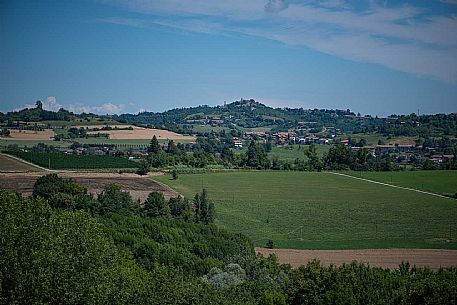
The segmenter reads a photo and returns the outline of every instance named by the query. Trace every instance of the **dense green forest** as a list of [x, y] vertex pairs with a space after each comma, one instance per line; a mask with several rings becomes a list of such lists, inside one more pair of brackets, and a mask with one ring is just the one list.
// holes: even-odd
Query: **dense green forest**
[[242, 235], [234, 234], [211, 223], [214, 217], [204, 216], [212, 213], [210, 194], [200, 192], [190, 201], [183, 198], [166, 201], [160, 193], [152, 193], [144, 203], [137, 202], [115, 185], [108, 185], [97, 199], [89, 195], [87, 190], [74, 181], [52, 174], [38, 178], [32, 197], [27, 198], [0, 190], [0, 303], [5, 304], [242, 304], [455, 304], [457, 300], [457, 268], [443, 268], [436, 272], [409, 266], [406, 262], [395, 271], [372, 268], [355, 262], [338, 267], [324, 267], [315, 260], [296, 270], [287, 265], [280, 265], [273, 256], [265, 258], [255, 255], [250, 241]]

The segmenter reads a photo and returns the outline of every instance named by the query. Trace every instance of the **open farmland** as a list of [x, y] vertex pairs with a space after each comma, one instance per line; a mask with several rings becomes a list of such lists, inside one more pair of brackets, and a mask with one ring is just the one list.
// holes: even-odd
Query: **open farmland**
[[8, 137], [1, 137], [0, 139], [5, 140], [16, 140], [20, 141], [35, 140], [35, 141], [40, 140], [51, 140], [54, 136], [54, 131], [51, 129], [47, 129], [39, 131], [29, 130], [22, 130], [10, 129], [10, 136]]
[[89, 131], [88, 134], [94, 134], [101, 133], [108, 134], [110, 139], [118, 140], [131, 139], [146, 139], [150, 140], [154, 135], [159, 139], [178, 140], [187, 140], [192, 141], [196, 139], [192, 136], [186, 136], [173, 132], [167, 130], [155, 129], [151, 129], [132, 126], [133, 130], [117, 130], [115, 129], [111, 130]]
[[117, 169], [130, 168], [134, 168], [138, 167], [138, 163], [135, 162], [122, 157], [118, 157], [106, 155], [79, 155], [60, 153], [39, 153], [20, 151], [10, 151], [9, 153], [19, 158], [46, 168], [53, 169], [102, 169], [113, 168]]
[[346, 174], [356, 177], [368, 179], [384, 183], [431, 192], [441, 194], [453, 194], [457, 193], [457, 171], [439, 170], [432, 171], [412, 171], [390, 172], [346, 172]]
[[54, 147], [65, 148], [71, 145], [73, 143], [69, 142], [60, 141], [48, 140], [20, 140], [9, 138], [0, 138], [0, 147], [6, 147], [10, 145], [16, 145], [20, 147], [26, 147], [24, 146], [30, 147], [35, 146], [40, 143], [41, 143], [54, 146]]
[[10, 156], [0, 154], [0, 172], [14, 172], [35, 171], [41, 171], [41, 169], [37, 168], [37, 167], [20, 161]]
[[265, 246], [268, 240], [273, 240], [275, 247], [302, 249], [348, 249], [371, 248], [440, 248], [457, 249], [457, 201], [449, 198], [443, 198], [411, 191], [371, 183], [329, 173], [252, 171], [252, 172], [215, 173], [193, 175], [180, 175], [178, 180], [169, 180], [166, 176], [158, 178], [186, 196], [191, 196], [203, 188], [207, 189], [216, 206], [217, 219], [220, 224], [232, 230], [244, 233], [251, 237], [256, 246]]
[[[165, 185], [156, 182], [150, 179], [149, 176], [140, 176], [132, 174], [98, 173], [75, 173], [67, 172], [57, 174], [65, 178], [72, 178], [82, 185], [87, 188], [89, 192], [95, 195], [99, 194], [108, 183], [116, 183], [120, 185], [122, 190], [129, 192], [135, 200], [138, 199], [143, 202], [147, 197], [149, 193], [155, 191], [162, 192], [167, 199], [180, 195]], [[34, 184], [39, 177], [44, 173], [0, 173], [0, 187], [9, 191], [21, 193], [25, 196], [31, 196]]]
[[400, 262], [407, 261], [412, 265], [419, 267], [427, 267], [433, 270], [437, 270], [446, 266], [457, 266], [457, 251], [453, 250], [437, 249], [369, 249], [347, 250], [307, 250], [285, 249], [278, 249], [256, 248], [256, 252], [265, 255], [275, 254], [280, 262], [289, 264], [295, 268], [305, 265], [311, 260], [316, 259], [322, 264], [327, 266], [332, 265], [340, 266], [343, 264], [348, 264], [355, 260], [359, 262], [366, 263], [373, 267], [378, 267], [392, 269], [399, 269]]

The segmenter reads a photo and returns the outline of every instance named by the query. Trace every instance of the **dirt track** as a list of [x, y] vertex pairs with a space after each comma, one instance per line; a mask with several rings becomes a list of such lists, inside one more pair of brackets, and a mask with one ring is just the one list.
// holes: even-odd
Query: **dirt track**
[[[139, 176], [135, 174], [96, 173], [76, 173], [67, 172], [63, 173], [58, 173], [59, 176], [67, 178], [72, 178], [87, 188], [89, 192], [95, 195], [101, 192], [105, 185], [111, 183], [116, 183], [121, 185], [122, 190], [129, 191], [133, 198], [143, 201], [145, 200], [150, 192], [155, 191], [163, 192], [166, 198], [175, 197], [179, 195], [178, 193], [167, 186], [154, 181], [148, 176]], [[27, 196], [32, 194], [34, 182], [45, 173], [0, 173], [0, 187], [14, 192], [18, 192]]]
[[355, 260], [361, 262], [367, 263], [373, 267], [379, 267], [393, 269], [398, 269], [399, 264], [403, 261], [409, 261], [410, 265], [415, 265], [419, 267], [429, 267], [435, 270], [441, 267], [457, 266], [457, 250], [430, 249], [375, 249], [353, 250], [305, 250], [283, 249], [275, 249], [255, 248], [256, 252], [263, 255], [276, 254], [280, 263], [289, 263], [294, 269], [305, 264], [310, 260], [317, 259], [324, 265], [341, 265]]

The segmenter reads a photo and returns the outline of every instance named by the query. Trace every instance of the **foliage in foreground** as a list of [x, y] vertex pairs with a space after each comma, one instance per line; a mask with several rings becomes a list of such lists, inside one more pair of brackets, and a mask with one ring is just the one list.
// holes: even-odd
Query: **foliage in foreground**
[[[26, 198], [0, 190], [0, 303], [5, 304], [246, 304], [455, 304], [457, 300], [457, 268], [441, 269], [436, 273], [426, 269], [411, 268], [406, 262], [396, 271], [385, 270], [356, 263], [335, 267], [323, 267], [316, 260], [294, 271], [287, 266], [278, 264], [275, 257], [255, 257], [252, 252], [240, 250], [237, 239], [224, 243], [223, 239], [231, 238], [229, 232], [220, 231], [223, 235], [214, 234], [220, 230], [212, 225], [197, 224], [163, 218], [142, 218], [138, 216], [109, 215], [93, 217], [87, 212], [50, 207], [44, 199]], [[187, 263], [178, 260], [171, 264], [165, 264], [156, 256], [150, 256], [147, 266], [136, 257], [145, 244], [158, 245], [156, 254], [172, 257], [172, 252], [193, 251], [193, 246], [204, 241], [216, 252], [211, 254], [217, 266], [208, 271], [204, 276], [183, 271]], [[176, 248], [170, 252], [164, 251], [169, 245]], [[119, 234], [129, 233], [119, 240]], [[120, 240], [132, 242], [121, 245]], [[223, 249], [219, 257], [216, 249]]]

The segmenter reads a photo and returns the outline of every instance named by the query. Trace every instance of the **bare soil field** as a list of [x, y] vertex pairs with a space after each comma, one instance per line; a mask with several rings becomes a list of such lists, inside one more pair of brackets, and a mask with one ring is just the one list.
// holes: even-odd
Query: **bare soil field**
[[[91, 131], [87, 134], [93, 134], [102, 133], [109, 134], [109, 139], [119, 140], [132, 139], [151, 139], [155, 135], [157, 139], [181, 140], [185, 140], [194, 141], [196, 137], [190, 136], [186, 136], [166, 130], [141, 128], [142, 127], [132, 126], [133, 130], [111, 130]], [[118, 126], [121, 127], [129, 127], [127, 126]], [[95, 126], [89, 126], [93, 128]]]
[[264, 255], [275, 254], [278, 258], [279, 262], [290, 264], [295, 269], [313, 259], [318, 259], [322, 264], [327, 266], [332, 264], [337, 266], [354, 261], [366, 263], [373, 267], [379, 267], [391, 269], [398, 269], [399, 265], [402, 261], [408, 261], [412, 265], [419, 267], [428, 267], [434, 270], [445, 267], [457, 266], [457, 250], [429, 249], [374, 249], [352, 250], [305, 250], [283, 249], [277, 249], [255, 248], [256, 252]]
[[10, 136], [8, 137], [0, 137], [0, 139], [7, 140], [52, 140], [55, 134], [53, 130], [51, 129], [46, 129], [42, 131], [24, 130], [20, 130], [10, 129]]
[[[87, 188], [89, 192], [95, 195], [101, 192], [105, 185], [111, 183], [116, 183], [121, 185], [122, 190], [130, 192], [133, 198], [143, 201], [147, 198], [148, 194], [153, 191], [163, 192], [166, 199], [180, 195], [167, 186], [153, 180], [148, 176], [140, 176], [132, 174], [98, 173], [77, 173], [65, 172], [58, 175], [67, 178], [72, 178]], [[20, 193], [26, 196], [30, 196], [33, 190], [33, 186], [36, 181], [44, 173], [0, 173], [0, 187], [7, 190]]]
[[15, 172], [42, 171], [38, 167], [22, 162], [12, 157], [6, 155], [0, 154], [0, 172]]

